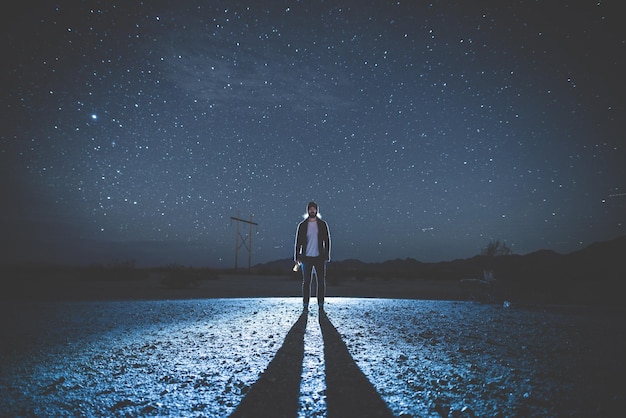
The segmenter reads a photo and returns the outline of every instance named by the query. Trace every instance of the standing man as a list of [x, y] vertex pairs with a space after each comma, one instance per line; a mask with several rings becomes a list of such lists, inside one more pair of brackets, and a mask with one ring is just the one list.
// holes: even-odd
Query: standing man
[[312, 201], [307, 204], [308, 217], [298, 225], [295, 243], [295, 248], [294, 261], [301, 263], [303, 278], [302, 288], [304, 309], [308, 309], [309, 302], [311, 291], [311, 282], [314, 269], [315, 272], [317, 285], [317, 300], [320, 309], [323, 309], [325, 292], [326, 262], [330, 261], [330, 249], [331, 243], [329, 229], [327, 223], [321, 219], [318, 213], [318, 205]]

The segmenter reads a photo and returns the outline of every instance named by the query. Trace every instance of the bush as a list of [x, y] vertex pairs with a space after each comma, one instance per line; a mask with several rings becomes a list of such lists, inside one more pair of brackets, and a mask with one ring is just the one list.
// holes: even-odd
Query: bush
[[180, 289], [197, 287], [202, 280], [215, 280], [219, 277], [212, 270], [208, 269], [195, 269], [191, 267], [187, 267], [177, 264], [171, 264], [162, 269], [165, 274], [161, 281], [162, 285], [171, 289]]

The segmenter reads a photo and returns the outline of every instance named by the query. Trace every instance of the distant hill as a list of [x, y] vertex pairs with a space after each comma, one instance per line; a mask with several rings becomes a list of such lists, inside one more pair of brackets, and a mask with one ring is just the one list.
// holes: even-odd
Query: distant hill
[[[562, 254], [549, 250], [540, 250], [524, 255], [512, 255], [492, 257], [478, 255], [471, 258], [432, 263], [421, 262], [412, 258], [387, 260], [388, 261], [369, 263], [354, 259], [335, 261], [329, 264], [329, 273], [343, 277], [395, 277], [439, 279], [457, 279], [474, 277], [481, 278], [484, 270], [493, 270], [495, 277], [514, 282], [522, 280], [541, 281], [620, 280], [626, 279], [626, 235], [609, 241], [594, 243], [583, 249], [567, 254]], [[258, 274], [284, 274], [291, 271], [294, 262], [290, 259], [282, 259], [255, 265], [252, 270]]]
[[[626, 276], [626, 235], [609, 241], [594, 243], [581, 250], [566, 254], [562, 254], [549, 250], [541, 250], [523, 255], [511, 255], [491, 257], [478, 255], [471, 258], [433, 263], [424, 263], [411, 258], [390, 260], [382, 262], [368, 263], [353, 259], [331, 262], [328, 267], [328, 279], [330, 284], [336, 284], [344, 280], [392, 280], [396, 279], [439, 281], [450, 284], [462, 279], [482, 279], [484, 270], [492, 272], [495, 279], [493, 290], [500, 300], [510, 300], [520, 304], [538, 304], [622, 306], [622, 289]], [[299, 273], [292, 273], [293, 262], [290, 258], [255, 265], [252, 273], [262, 275], [292, 275], [296, 279]]]

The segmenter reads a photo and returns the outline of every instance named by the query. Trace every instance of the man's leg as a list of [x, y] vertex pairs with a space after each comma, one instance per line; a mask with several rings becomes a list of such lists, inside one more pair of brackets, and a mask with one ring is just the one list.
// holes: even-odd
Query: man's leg
[[309, 302], [310, 298], [311, 288], [311, 281], [313, 264], [310, 260], [306, 259], [302, 261], [301, 267], [303, 278], [302, 287], [303, 303], [304, 307], [308, 307]]
[[326, 282], [325, 284], [326, 274], [326, 264], [324, 260], [320, 257], [317, 261], [315, 267], [316, 271], [317, 291], [317, 299], [319, 307], [323, 308], [325, 296]]

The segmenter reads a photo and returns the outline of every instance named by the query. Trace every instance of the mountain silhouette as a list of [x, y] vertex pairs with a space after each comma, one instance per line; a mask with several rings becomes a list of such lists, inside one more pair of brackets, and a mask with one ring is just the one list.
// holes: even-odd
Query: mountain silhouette
[[[437, 262], [422, 262], [412, 258], [398, 259], [370, 263], [355, 259], [334, 261], [328, 265], [334, 273], [345, 274], [365, 271], [369, 277], [389, 276], [395, 273], [402, 277], [425, 278], [446, 278], [451, 279], [469, 276], [481, 276], [484, 269], [500, 270], [516, 276], [524, 272], [546, 276], [566, 276], [576, 279], [620, 279], [626, 277], [626, 265], [624, 261], [626, 254], [626, 235], [612, 240], [594, 243], [583, 249], [566, 254], [544, 249], [522, 255], [515, 254], [491, 257], [480, 255], [465, 259]], [[293, 267], [293, 261], [288, 258], [254, 265], [253, 270], [258, 273], [274, 273], [288, 271]], [[514, 274], [513, 269], [521, 269], [520, 273]]]
[[[357, 279], [364, 280], [369, 278], [390, 279], [402, 278], [418, 280], [422, 279], [457, 280], [468, 278], [481, 279], [485, 271], [491, 271], [498, 282], [522, 298], [535, 298], [539, 295], [569, 302], [594, 299], [595, 303], [615, 300], [620, 293], [618, 289], [626, 277], [626, 235], [611, 240], [594, 243], [582, 249], [566, 254], [544, 249], [522, 255], [513, 254], [498, 256], [477, 255], [471, 258], [429, 263], [410, 258], [368, 263], [355, 259], [334, 261], [328, 265], [329, 280]], [[290, 272], [293, 265], [292, 259], [283, 259], [255, 265], [252, 270], [257, 274], [285, 274]]]

